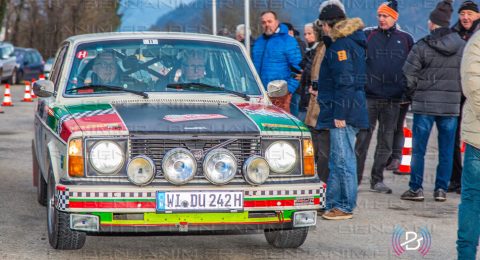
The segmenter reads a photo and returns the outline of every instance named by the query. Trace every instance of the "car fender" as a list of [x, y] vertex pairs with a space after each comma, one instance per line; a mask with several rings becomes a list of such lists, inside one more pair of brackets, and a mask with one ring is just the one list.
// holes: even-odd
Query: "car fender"
[[[53, 172], [55, 181], [56, 183], [60, 179], [63, 174], [62, 165], [62, 161], [65, 156], [62, 156], [62, 154], [59, 149], [58, 144], [54, 139], [50, 139], [48, 143], [47, 144], [47, 162], [49, 162], [47, 167], [52, 167]], [[48, 176], [49, 169], [43, 173], [44, 175], [44, 179], [48, 182], [49, 179]]]

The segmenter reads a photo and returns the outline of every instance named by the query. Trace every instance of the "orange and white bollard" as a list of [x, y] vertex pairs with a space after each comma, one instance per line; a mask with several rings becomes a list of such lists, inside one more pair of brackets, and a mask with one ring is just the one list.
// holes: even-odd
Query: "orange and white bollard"
[[11, 96], [10, 85], [8, 84], [5, 85], [5, 89], [4, 96], [2, 106], [13, 106], [13, 104]]
[[31, 95], [31, 91], [30, 82], [26, 81], [25, 82], [25, 88], [24, 97], [22, 101], [23, 102], [33, 102]]
[[404, 133], [405, 140], [404, 142], [404, 146], [402, 150], [402, 159], [399, 167], [398, 170], [397, 170], [392, 173], [399, 175], [409, 175], [411, 171], [412, 149], [412, 141], [413, 135], [411, 130], [405, 126], [403, 129]]
[[31, 83], [31, 87], [30, 91], [31, 97], [32, 99], [37, 98], [37, 97], [34, 92], [33, 89], [33, 85], [36, 80], [34, 79], [32, 79]]
[[40, 74], [39, 76], [39, 80], [45, 80], [45, 75], [44, 74]]

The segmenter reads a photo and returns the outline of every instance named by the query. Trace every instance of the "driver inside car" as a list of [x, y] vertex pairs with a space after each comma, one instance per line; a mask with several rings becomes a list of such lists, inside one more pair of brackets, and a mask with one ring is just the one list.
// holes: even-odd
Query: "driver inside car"
[[181, 70], [178, 70], [175, 76], [175, 82], [182, 83], [201, 83], [210, 85], [215, 86], [219, 86], [219, 80], [214, 78], [206, 78], [206, 70], [207, 58], [204, 52], [196, 50], [196, 51], [187, 52], [183, 57], [182, 60]]
[[99, 53], [93, 61], [92, 74], [85, 80], [85, 84], [102, 85], [116, 86], [120, 86], [122, 82], [121, 82], [119, 70], [114, 53], [107, 51]]

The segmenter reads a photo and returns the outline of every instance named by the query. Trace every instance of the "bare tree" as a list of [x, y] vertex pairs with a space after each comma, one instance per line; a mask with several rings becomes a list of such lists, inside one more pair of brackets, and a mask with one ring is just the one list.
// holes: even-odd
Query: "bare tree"
[[116, 31], [120, 23], [120, 17], [118, 14], [119, 5], [117, 0], [88, 1], [80, 0], [11, 0], [7, 6], [7, 32], [6, 39], [10, 41], [17, 46], [36, 48], [46, 57], [52, 56], [63, 40], [73, 35], [90, 33]]

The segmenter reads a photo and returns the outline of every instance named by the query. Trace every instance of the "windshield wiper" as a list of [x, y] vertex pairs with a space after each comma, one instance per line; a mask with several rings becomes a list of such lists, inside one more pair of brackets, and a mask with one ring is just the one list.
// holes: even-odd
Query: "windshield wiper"
[[248, 101], [250, 100], [250, 96], [247, 95], [247, 94], [235, 91], [220, 87], [216, 86], [214, 86], [203, 83], [189, 82], [191, 83], [171, 83], [167, 85], [167, 88], [179, 89], [178, 88], [190, 90], [196, 90], [200, 88], [202, 89], [206, 89], [222, 91], [228, 93], [241, 97]]
[[145, 98], [149, 98], [149, 95], [145, 92], [133, 90], [117, 86], [113, 86], [97, 84], [93, 84], [95, 85], [87, 85], [79, 87], [68, 89], [65, 91], [71, 92], [77, 90], [87, 89], [92, 88], [104, 88], [109, 90], [120, 91], [136, 94], [141, 96]]

